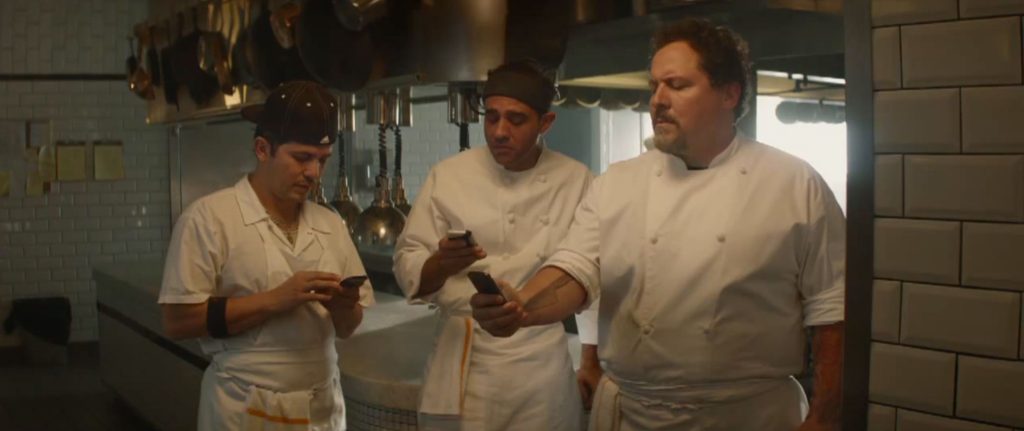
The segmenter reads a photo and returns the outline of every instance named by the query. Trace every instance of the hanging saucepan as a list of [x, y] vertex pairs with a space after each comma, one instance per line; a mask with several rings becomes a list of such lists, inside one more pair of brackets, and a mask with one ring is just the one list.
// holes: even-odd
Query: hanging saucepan
[[529, 59], [536, 60], [544, 71], [557, 69], [562, 62], [566, 49], [569, 31], [575, 19], [574, 3], [570, 1], [528, 0], [507, 1], [506, 36], [506, 61]]
[[367, 26], [388, 13], [388, 6], [389, 0], [332, 0], [334, 13], [338, 21], [348, 29], [354, 31], [364, 30]]
[[363, 31], [353, 31], [346, 28], [335, 19], [331, 0], [306, 0], [296, 26], [296, 45], [303, 63], [312, 76], [329, 87], [350, 92], [361, 88], [369, 79], [372, 68], [374, 50], [368, 33]]
[[147, 27], [147, 41], [145, 49], [144, 62], [144, 66], [151, 79], [152, 84], [154, 87], [163, 85], [162, 83], [159, 56], [157, 48], [155, 25], [151, 25]]
[[413, 13], [419, 0], [389, 0], [387, 4], [387, 14], [379, 17], [368, 24], [367, 30], [369, 31], [374, 52], [375, 69], [373, 75], [392, 76], [406, 73], [410, 70], [416, 70], [415, 55], [408, 55], [407, 51], [415, 44], [410, 36], [415, 27], [413, 20]]
[[128, 37], [129, 45], [129, 55], [126, 59], [125, 64], [126, 75], [125, 76], [129, 85], [129, 89], [134, 92], [133, 76], [139, 65], [138, 59], [136, 55], [135, 42], [135, 38], [131, 36]]
[[143, 56], [142, 50], [148, 42], [140, 27], [136, 25], [135, 32], [135, 36], [138, 40], [138, 48], [137, 55], [133, 55], [131, 59], [135, 66], [132, 71], [129, 81], [129, 88], [138, 96], [146, 100], [151, 100], [155, 98], [151, 77], [147, 70], [139, 64], [138, 59]]
[[237, 24], [233, 30], [234, 41], [231, 46], [231, 67], [232, 77], [237, 85], [243, 85], [254, 86], [259, 83], [252, 74], [252, 70], [247, 58], [247, 53], [249, 41], [248, 31], [252, 21], [251, 12], [251, 0], [242, 0], [241, 9], [233, 8], [234, 12], [240, 14], [235, 21]]
[[139, 65], [138, 59], [136, 55], [135, 42], [135, 36], [128, 36], [129, 46], [129, 55], [126, 60], [125, 64], [126, 68], [126, 79], [130, 81], [132, 75], [134, 74], [135, 70]]
[[166, 31], [165, 45], [161, 48], [159, 53], [161, 74], [163, 82], [164, 97], [166, 103], [180, 109], [180, 106], [178, 98], [179, 78], [175, 73], [174, 66], [176, 50], [175, 49], [175, 39], [180, 36], [181, 27], [183, 20], [183, 16], [179, 13], [174, 24], [171, 20], [165, 21]]
[[271, 15], [270, 18], [271, 27], [278, 44], [283, 48], [288, 49], [295, 47], [295, 21], [298, 19], [301, 9], [294, 1], [290, 1], [276, 9]]
[[289, 49], [282, 47], [275, 36], [271, 22], [271, 12], [268, 7], [267, 0], [262, 0], [261, 5], [261, 12], [249, 27], [247, 47], [246, 46], [247, 59], [253, 74], [260, 86], [266, 89], [273, 89], [282, 83], [294, 80], [310, 80], [311, 77], [302, 63], [297, 50], [293, 48]]
[[218, 91], [218, 83], [217, 79], [205, 73], [199, 66], [198, 46], [202, 33], [199, 24], [197, 7], [192, 7], [190, 11], [192, 18], [192, 26], [187, 34], [175, 41], [175, 71], [187, 88], [190, 96], [195, 103], [200, 106], [205, 106]]
[[208, 22], [212, 25], [200, 34], [197, 50], [199, 67], [208, 75], [217, 79], [219, 91], [229, 95], [234, 93], [234, 83], [229, 70], [227, 52], [227, 45], [222, 31], [225, 21], [222, 2], [208, 4]]

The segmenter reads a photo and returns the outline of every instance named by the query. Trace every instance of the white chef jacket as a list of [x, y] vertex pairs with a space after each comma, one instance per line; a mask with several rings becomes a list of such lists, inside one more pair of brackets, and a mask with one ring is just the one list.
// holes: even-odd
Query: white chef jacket
[[[195, 304], [204, 302], [211, 296], [239, 297], [273, 289], [295, 272], [312, 270], [337, 273], [343, 277], [366, 274], [344, 224], [337, 215], [314, 204], [303, 205], [297, 239], [294, 247], [270, 220], [247, 178], [243, 178], [233, 187], [224, 189], [197, 200], [184, 211], [177, 222], [170, 242], [159, 299], [160, 304]], [[334, 344], [335, 332], [328, 312], [320, 303], [308, 303], [269, 320], [258, 327], [224, 339], [200, 338], [201, 350], [214, 358], [204, 375], [199, 429], [248, 429], [243, 426], [246, 408], [252, 409], [252, 402], [289, 402], [275, 399], [276, 395], [314, 390], [319, 396], [309, 400], [314, 415], [312, 429], [341, 429], [337, 425], [342, 400], [338, 384], [337, 355]], [[367, 283], [360, 288], [360, 303], [364, 308], [373, 304], [372, 287]], [[332, 417], [333, 425], [316, 426], [317, 409]], [[308, 394], [295, 394], [292, 398], [303, 398]]]
[[[520, 289], [556, 247], [567, 231], [575, 209], [592, 178], [585, 165], [544, 147], [535, 168], [520, 172], [508, 171], [494, 161], [486, 147], [471, 149], [438, 163], [431, 171], [419, 193], [396, 247], [394, 273], [408, 299], [418, 295], [422, 265], [437, 249], [438, 241], [451, 229], [469, 229], [488, 256], [469, 268], [487, 270], [496, 280], [503, 280]], [[420, 407], [421, 414], [461, 416], [463, 429], [576, 429], [581, 405], [561, 323], [521, 330], [511, 338], [495, 338], [481, 329], [471, 318], [470, 298], [476, 291], [463, 273], [449, 278], [439, 291], [420, 299], [438, 305], [442, 315], [435, 350], [426, 369]]]
[[[599, 354], [608, 376], [631, 398], [670, 399], [681, 389], [741, 382], [755, 383], [782, 379], [800, 372], [804, 364], [804, 327], [829, 324], [843, 320], [845, 237], [845, 220], [827, 185], [808, 164], [777, 149], [738, 136], [705, 170], [690, 170], [679, 157], [652, 150], [636, 158], [616, 164], [596, 180], [577, 210], [569, 235], [546, 264], [564, 269], [585, 286], [590, 301], [600, 297]], [[750, 395], [747, 385], [728, 392], [735, 396]], [[720, 393], [710, 398], [728, 399]]]

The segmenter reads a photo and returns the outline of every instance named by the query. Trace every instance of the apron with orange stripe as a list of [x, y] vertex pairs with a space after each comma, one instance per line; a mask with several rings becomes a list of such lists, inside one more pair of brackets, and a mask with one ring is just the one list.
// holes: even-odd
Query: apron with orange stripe
[[[203, 377], [198, 430], [289, 431], [341, 431], [345, 429], [345, 413], [337, 366], [337, 353], [334, 346], [335, 334], [328, 311], [320, 304], [313, 302], [304, 304], [272, 318], [248, 334], [241, 334], [223, 342], [223, 350], [217, 351]], [[271, 230], [268, 223], [260, 223], [259, 230], [266, 256], [268, 272], [266, 285], [269, 289], [278, 286], [298, 271], [318, 270], [326, 260], [335, 258], [331, 252], [320, 244], [319, 234], [311, 233], [314, 238], [300, 239], [293, 250], [284, 250], [281, 235]]]

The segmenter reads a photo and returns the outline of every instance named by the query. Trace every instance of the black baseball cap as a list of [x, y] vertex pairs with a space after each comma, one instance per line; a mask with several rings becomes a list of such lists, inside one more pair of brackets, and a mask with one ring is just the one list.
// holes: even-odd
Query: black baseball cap
[[488, 78], [482, 94], [484, 99], [493, 96], [504, 96], [518, 100], [530, 107], [540, 115], [548, 113], [556, 92], [553, 82], [545, 76], [534, 62], [526, 60], [521, 60], [504, 64], [488, 72]]
[[241, 110], [242, 117], [258, 125], [265, 131], [279, 139], [313, 145], [331, 145], [337, 137], [339, 126], [338, 103], [334, 96], [321, 84], [310, 81], [292, 81], [280, 85], [269, 94], [262, 105], [247, 106]]

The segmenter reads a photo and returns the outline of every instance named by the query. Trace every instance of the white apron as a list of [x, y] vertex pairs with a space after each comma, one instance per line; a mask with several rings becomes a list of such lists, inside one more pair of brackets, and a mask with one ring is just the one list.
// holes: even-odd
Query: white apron
[[808, 411], [808, 404], [800, 384], [791, 377], [776, 379], [752, 380], [719, 384], [659, 387], [649, 384], [627, 383], [621, 386], [606, 373], [602, 378], [595, 393], [589, 424], [589, 431], [664, 431], [677, 430], [700, 431], [795, 431], [803, 421]]
[[[337, 354], [333, 347], [334, 331], [328, 311], [318, 303], [308, 303], [275, 317], [248, 332], [257, 332], [253, 337], [236, 337], [224, 342], [224, 349], [215, 353], [202, 381], [198, 430], [291, 431], [301, 430], [318, 431], [339, 431], [345, 429], [345, 414], [337, 367]], [[323, 247], [318, 233], [309, 233], [308, 237], [300, 236], [296, 243], [296, 255], [307, 247], [318, 246], [324, 251], [302, 258], [284, 254], [274, 241], [284, 241], [280, 234], [272, 232], [267, 222], [260, 222], [258, 228], [266, 254], [268, 271], [265, 289], [276, 287], [292, 276], [295, 271], [317, 269], [325, 259], [335, 258], [328, 248]]]

